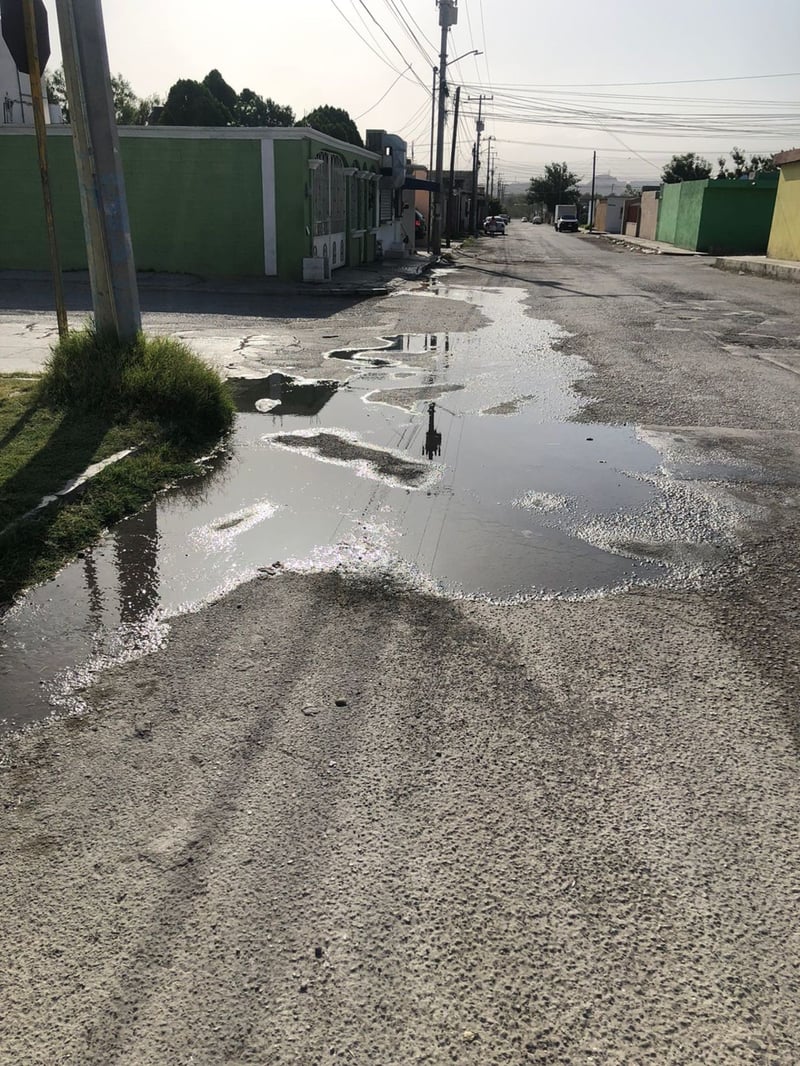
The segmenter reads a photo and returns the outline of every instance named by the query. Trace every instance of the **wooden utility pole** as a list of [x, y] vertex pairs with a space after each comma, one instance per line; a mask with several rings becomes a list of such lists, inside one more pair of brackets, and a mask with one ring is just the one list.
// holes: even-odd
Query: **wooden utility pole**
[[59, 337], [63, 339], [68, 334], [68, 327], [59, 252], [52, 204], [47, 153], [47, 142], [44, 103], [41, 85], [42, 77], [34, 0], [23, 0], [25, 35], [28, 57], [28, 68], [36, 134], [38, 156], [52, 275], [54, 284], [56, 311]]
[[96, 331], [125, 343], [133, 341], [141, 329], [139, 302], [118, 136], [112, 96], [101, 0], [56, 0], [65, 76], [85, 233]]

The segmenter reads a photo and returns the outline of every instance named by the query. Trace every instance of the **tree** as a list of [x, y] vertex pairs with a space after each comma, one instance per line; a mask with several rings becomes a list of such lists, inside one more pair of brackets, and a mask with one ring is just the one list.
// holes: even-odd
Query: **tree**
[[526, 200], [529, 205], [544, 203], [551, 212], [555, 209], [556, 204], [577, 204], [581, 195], [578, 187], [579, 177], [570, 171], [566, 162], [560, 163], [553, 162], [545, 166], [544, 175], [538, 178], [531, 177], [529, 189], [526, 194]]
[[221, 105], [230, 116], [228, 124], [232, 124], [233, 116], [237, 103], [238, 98], [236, 92], [225, 80], [217, 69], [213, 69], [206, 76], [201, 83]]
[[718, 168], [717, 178], [739, 179], [752, 176], [756, 173], [774, 171], [776, 167], [771, 156], [762, 156], [755, 154], [751, 154], [749, 162], [741, 149], [734, 147], [729, 153], [734, 167], [728, 168], [725, 156], [718, 157]]
[[228, 126], [232, 120], [230, 113], [210, 91], [204, 84], [190, 79], [180, 79], [170, 88], [164, 108], [159, 118], [159, 124], [178, 126]]
[[151, 117], [155, 109], [162, 107], [164, 102], [160, 95], [155, 94], [139, 99], [136, 114], [132, 124], [143, 126], [152, 124]]
[[663, 168], [661, 180], [665, 183], [677, 183], [708, 178], [712, 171], [712, 164], [692, 151], [681, 155], [674, 155], [668, 164]]
[[46, 76], [45, 82], [48, 102], [60, 106], [64, 118], [64, 122], [70, 122], [69, 108], [66, 91], [65, 77], [62, 67], [58, 67]]
[[295, 115], [293, 109], [288, 106], [281, 106], [270, 98], [265, 99], [250, 89], [245, 87], [238, 96], [233, 114], [234, 124], [249, 127], [292, 127], [295, 122]]
[[329, 106], [321, 106], [316, 108], [301, 119], [298, 125], [312, 128], [335, 138], [363, 148], [363, 141], [354, 122], [345, 110]]
[[115, 120], [118, 125], [130, 125], [135, 123], [139, 107], [139, 101], [130, 84], [121, 74], [111, 76], [111, 84], [115, 115]]

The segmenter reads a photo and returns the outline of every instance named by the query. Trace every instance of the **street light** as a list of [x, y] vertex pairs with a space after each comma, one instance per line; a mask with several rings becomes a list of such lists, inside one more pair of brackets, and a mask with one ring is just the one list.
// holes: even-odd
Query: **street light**
[[[436, 158], [436, 175], [435, 179], [437, 186], [435, 193], [433, 217], [431, 229], [432, 235], [432, 250], [435, 255], [439, 255], [441, 250], [442, 214], [441, 208], [442, 200], [443, 159], [447, 55], [447, 32], [457, 19], [457, 10], [453, 0], [440, 0], [439, 10], [442, 33], [439, 72], [439, 97]], [[451, 65], [470, 55], [484, 54], [479, 50], [473, 49], [454, 59]]]

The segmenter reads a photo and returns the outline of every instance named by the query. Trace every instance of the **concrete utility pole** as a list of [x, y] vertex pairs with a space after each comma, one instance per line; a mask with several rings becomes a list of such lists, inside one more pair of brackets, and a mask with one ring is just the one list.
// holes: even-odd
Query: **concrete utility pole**
[[457, 141], [461, 85], [456, 87], [454, 107], [454, 115], [450, 163], [446, 222], [446, 246], [450, 248], [453, 226], [454, 178]]
[[596, 150], [593, 151], [592, 174], [591, 194], [590, 205], [589, 229], [590, 233], [593, 229], [595, 208], [595, 192], [596, 170]]
[[[495, 140], [494, 135], [487, 137], [487, 165], [488, 189], [488, 194], [490, 199], [494, 198], [494, 181], [495, 167], [492, 158], [492, 144]], [[495, 147], [495, 157], [496, 155], [496, 144]]]
[[434, 193], [432, 250], [435, 255], [439, 255], [441, 251], [442, 219], [442, 196], [446, 86], [447, 48], [447, 35], [450, 27], [457, 23], [457, 0], [437, 0], [439, 8], [439, 24], [441, 28], [440, 60], [439, 67], [439, 90], [435, 180], [438, 187]]
[[[433, 76], [431, 110], [428, 180], [432, 180], [434, 157], [434, 140], [436, 108], [436, 91], [438, 71], [439, 67], [433, 66]], [[429, 190], [428, 197], [427, 249], [430, 253], [431, 248], [432, 232], [432, 195]]]
[[101, 0], [56, 0], [63, 60], [85, 233], [96, 330], [101, 334], [115, 336], [123, 343], [132, 341], [141, 329], [140, 310], [117, 128], [115, 118]]
[[493, 96], [485, 96], [481, 94], [478, 98], [467, 97], [468, 100], [477, 99], [479, 104], [478, 116], [476, 122], [477, 139], [473, 151], [473, 181], [471, 215], [471, 228], [473, 233], [477, 234], [478, 227], [477, 212], [478, 186], [477, 182], [480, 163], [480, 144], [481, 134], [484, 128], [484, 124], [482, 118], [482, 104], [484, 100], [492, 100]]

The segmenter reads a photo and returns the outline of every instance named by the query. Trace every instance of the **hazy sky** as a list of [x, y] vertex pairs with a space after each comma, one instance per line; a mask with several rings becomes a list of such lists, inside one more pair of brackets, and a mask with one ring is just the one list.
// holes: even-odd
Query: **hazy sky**
[[[671, 154], [695, 149], [712, 160], [735, 144], [750, 151], [770, 152], [800, 144], [800, 1], [792, 0], [676, 0], [664, 5], [631, 0], [573, 0], [568, 4], [530, 0], [459, 0], [458, 24], [450, 34], [450, 59], [474, 48], [485, 54], [463, 59], [451, 69], [452, 84], [463, 83], [458, 143], [460, 165], [468, 167], [477, 105], [465, 97], [487, 94], [485, 136], [495, 136], [498, 172], [507, 180], [525, 180], [552, 160], [565, 160], [581, 177], [590, 175], [592, 148], [598, 150], [598, 168], [626, 179], [653, 179]], [[416, 160], [427, 162], [430, 139], [430, 83], [440, 41], [436, 0], [303, 0], [280, 4], [264, 0], [103, 0], [111, 69], [126, 76], [139, 96], [165, 92], [179, 77], [198, 78], [216, 67], [237, 91], [245, 87], [293, 107], [298, 116], [322, 103], [346, 108], [362, 130], [375, 126], [403, 135], [413, 145]], [[46, 0], [55, 31], [54, 0]]]

